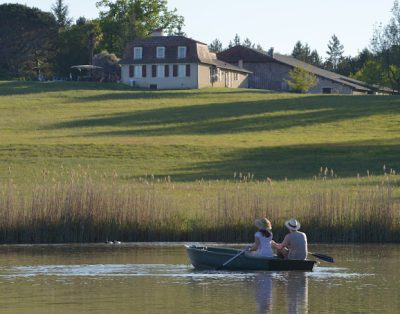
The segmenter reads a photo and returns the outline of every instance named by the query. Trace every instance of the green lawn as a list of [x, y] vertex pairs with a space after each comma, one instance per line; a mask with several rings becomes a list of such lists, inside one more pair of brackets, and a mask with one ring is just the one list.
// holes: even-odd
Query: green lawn
[[133, 90], [122, 85], [85, 83], [56, 83], [0, 82], [0, 180], [7, 181], [10, 177], [19, 182], [26, 182], [40, 175], [43, 169], [60, 173], [61, 169], [83, 167], [99, 174], [117, 172], [123, 180], [145, 175], [170, 176], [175, 181], [190, 181], [202, 178], [206, 179], [233, 178], [234, 173], [253, 173], [256, 178], [289, 179], [307, 179], [317, 175], [321, 166], [331, 168], [341, 177], [354, 177], [359, 173], [364, 176], [368, 170], [372, 173], [381, 174], [383, 165], [397, 170], [400, 156], [400, 98], [393, 96], [318, 96], [272, 93], [265, 91], [241, 89], [213, 89], [182, 91], [149, 91]]

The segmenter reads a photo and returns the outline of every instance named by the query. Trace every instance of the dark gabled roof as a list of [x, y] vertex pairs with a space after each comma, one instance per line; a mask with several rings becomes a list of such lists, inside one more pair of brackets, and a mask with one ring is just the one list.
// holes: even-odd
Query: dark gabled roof
[[348, 86], [358, 91], [368, 92], [375, 91], [391, 92], [393, 91], [387, 88], [369, 84], [329, 71], [322, 69], [318, 67], [299, 60], [291, 56], [276, 54], [272, 56], [267, 55], [266, 53], [255, 49], [242, 46], [239, 45], [226, 50], [218, 54], [218, 58], [222, 59], [227, 62], [236, 63], [240, 60], [251, 63], [266, 62], [276, 62], [293, 67], [298, 67], [303, 68], [317, 76]]
[[218, 58], [227, 62], [233, 63], [237, 63], [240, 59], [250, 63], [271, 62], [274, 60], [270, 56], [255, 49], [239, 45], [234, 47], [233, 47], [223, 51], [217, 54]]
[[315, 66], [299, 60], [291, 56], [284, 55], [278, 54], [274, 54], [273, 59], [278, 61], [281, 63], [294, 67], [298, 67], [303, 68], [317, 76], [351, 87], [356, 90], [360, 91], [364, 91], [366, 92], [371, 91], [371, 88], [367, 86], [367, 84], [363, 82], [348, 78], [348, 77], [329, 71], [320, 68]]
[[247, 73], [249, 74], [253, 72], [250, 71], [239, 67], [217, 59], [200, 59], [200, 63], [211, 65], [213, 65], [220, 68], [238, 72]]
[[[154, 36], [146, 38], [137, 39], [132, 42], [126, 47], [123, 59], [118, 63], [123, 64], [137, 64], [182, 63], [200, 63], [214, 65], [221, 68], [244, 73], [253, 73], [247, 70], [217, 59], [215, 55], [210, 53], [206, 44], [184, 36]], [[143, 58], [139, 60], [133, 60], [133, 47], [143, 47]], [[182, 46], [187, 47], [187, 57], [182, 59], [177, 59], [177, 47]], [[165, 58], [160, 59], [155, 57], [156, 52], [155, 48], [159, 46], [165, 47]], [[199, 54], [198, 45], [204, 46], [203, 52]]]
[[134, 40], [132, 43], [133, 46], [157, 46], [161, 45], [170, 46], [175, 46], [184, 45], [190, 43], [196, 43], [204, 45], [208, 45], [206, 44], [201, 42], [184, 36], [177, 35], [174, 35], [170, 36], [153, 36]]

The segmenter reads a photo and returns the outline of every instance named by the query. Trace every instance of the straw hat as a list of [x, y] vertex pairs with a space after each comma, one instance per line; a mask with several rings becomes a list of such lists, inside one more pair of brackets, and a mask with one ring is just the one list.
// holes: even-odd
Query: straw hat
[[293, 219], [288, 220], [285, 222], [285, 226], [291, 231], [295, 231], [299, 230], [301, 226], [299, 222], [295, 219], [291, 218]]
[[255, 226], [260, 229], [263, 230], [269, 230], [269, 232], [272, 228], [271, 223], [267, 218], [263, 218], [255, 220]]

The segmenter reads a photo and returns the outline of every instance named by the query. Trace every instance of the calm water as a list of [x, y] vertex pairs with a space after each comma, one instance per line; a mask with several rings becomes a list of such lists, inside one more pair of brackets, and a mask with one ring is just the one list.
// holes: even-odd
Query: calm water
[[182, 244], [164, 245], [135, 244], [103, 245], [18, 246], [0, 246], [0, 313], [200, 313], [390, 313], [400, 313], [400, 246], [321, 246], [312, 246], [312, 251], [329, 254], [336, 258], [336, 265], [321, 263], [312, 273], [292, 272], [247, 272], [237, 273], [220, 271], [204, 272], [195, 271], [189, 264]]

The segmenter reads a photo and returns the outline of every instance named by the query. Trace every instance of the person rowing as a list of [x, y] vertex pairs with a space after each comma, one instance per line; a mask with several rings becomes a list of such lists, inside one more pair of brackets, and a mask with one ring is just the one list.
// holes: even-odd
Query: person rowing
[[255, 226], [259, 229], [254, 235], [255, 241], [253, 245], [248, 248], [249, 251], [253, 251], [256, 254], [263, 257], [272, 257], [274, 256], [271, 245], [273, 236], [272, 231], [272, 226], [270, 221], [266, 218], [262, 218], [255, 221]]
[[285, 259], [289, 259], [304, 260], [307, 258], [308, 250], [307, 237], [305, 233], [299, 231], [301, 225], [297, 220], [292, 218], [292, 219], [286, 221], [285, 226], [289, 229], [290, 233], [286, 235], [282, 243], [277, 243], [274, 241], [271, 242], [272, 246], [277, 250], [278, 256], [282, 257]]

